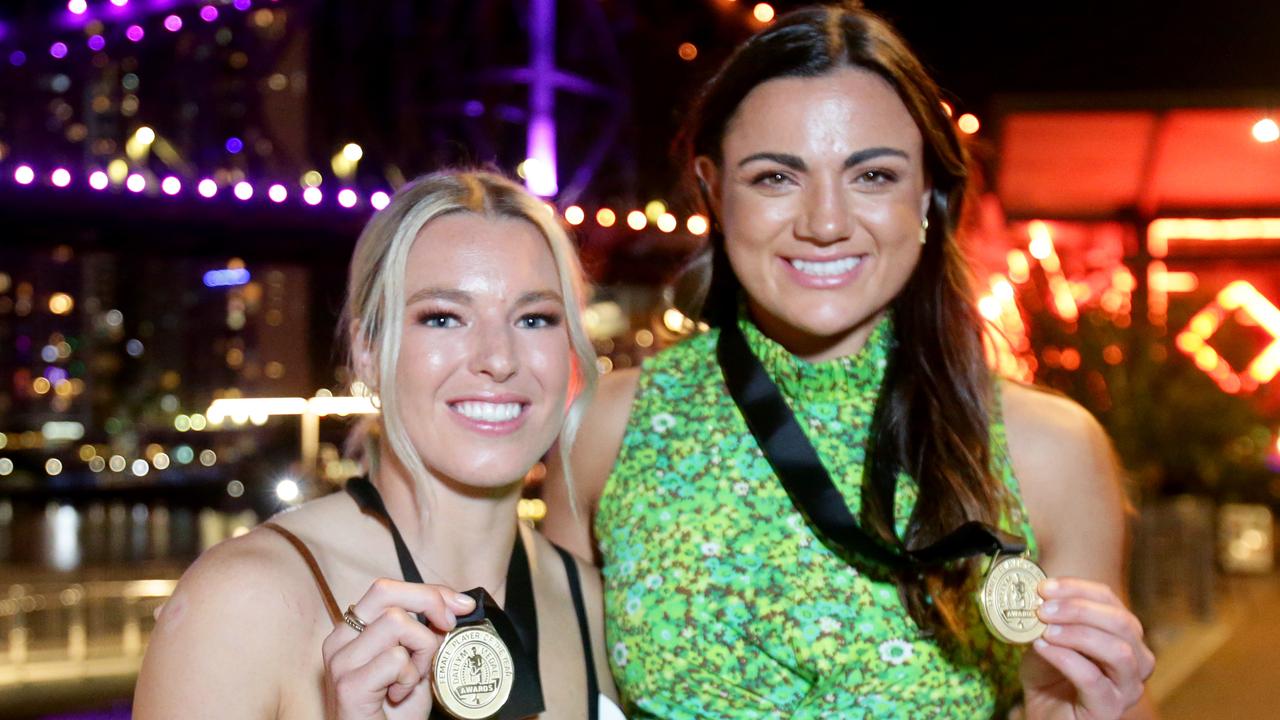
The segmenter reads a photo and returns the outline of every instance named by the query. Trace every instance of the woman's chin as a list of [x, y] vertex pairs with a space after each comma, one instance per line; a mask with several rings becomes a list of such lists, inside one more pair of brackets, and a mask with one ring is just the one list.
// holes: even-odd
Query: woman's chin
[[475, 496], [503, 496], [521, 487], [528, 470], [539, 459], [527, 460], [523, 458], [518, 460], [496, 459], [486, 462], [477, 462], [458, 464], [447, 467], [438, 466], [432, 469], [433, 474], [455, 490], [463, 494]]

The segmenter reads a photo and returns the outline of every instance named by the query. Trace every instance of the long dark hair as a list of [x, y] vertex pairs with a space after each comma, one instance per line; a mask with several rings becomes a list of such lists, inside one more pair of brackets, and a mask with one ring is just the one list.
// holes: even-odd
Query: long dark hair
[[[723, 165], [721, 146], [726, 127], [745, 96], [755, 87], [777, 77], [818, 77], [842, 67], [857, 67], [883, 77], [896, 91], [924, 137], [924, 167], [931, 184], [927, 236], [918, 265], [891, 305], [896, 345], [872, 421], [861, 514], [864, 527], [893, 547], [921, 548], [968, 520], [997, 523], [1009, 499], [992, 468], [989, 420], [993, 395], [992, 377], [984, 359], [983, 323], [973, 301], [968, 266], [955, 238], [969, 181], [966, 152], [943, 106], [937, 87], [897, 32], [879, 17], [855, 5], [805, 8], [788, 14], [740, 46], [702, 90], [678, 143], [689, 169], [699, 155]], [[907, 610], [921, 628], [944, 640], [966, 641], [964, 600], [977, 560], [969, 560], [944, 568], [901, 574], [895, 578]], [[714, 221], [709, 244], [710, 277], [698, 314], [714, 327], [736, 322], [740, 285], [728, 261], [722, 229]], [[903, 537], [894, 530], [893, 498], [872, 490], [903, 471], [915, 479], [920, 494]], [[709, 213], [708, 188], [701, 186], [701, 197]]]

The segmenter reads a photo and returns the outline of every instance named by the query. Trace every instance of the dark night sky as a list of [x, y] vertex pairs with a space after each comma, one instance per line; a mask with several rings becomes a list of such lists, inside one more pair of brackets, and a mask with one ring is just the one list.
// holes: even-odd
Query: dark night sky
[[930, 65], [942, 85], [966, 102], [979, 104], [996, 94], [1019, 93], [1172, 91], [1194, 95], [1197, 91], [1258, 90], [1280, 91], [1280, 3], [1263, 0], [1225, 0], [1221, 2], [1089, 2], [1063, 3], [871, 2], [867, 5], [891, 17]]

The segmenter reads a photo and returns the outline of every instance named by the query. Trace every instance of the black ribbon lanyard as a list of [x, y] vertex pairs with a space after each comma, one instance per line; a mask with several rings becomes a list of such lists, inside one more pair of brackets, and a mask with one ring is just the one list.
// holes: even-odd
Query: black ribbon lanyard
[[[463, 592], [476, 601], [476, 607], [470, 614], [456, 618], [459, 624], [488, 620], [507, 646], [514, 664], [514, 684], [508, 700], [494, 718], [498, 720], [516, 720], [541, 713], [546, 709], [541, 688], [538, 660], [538, 634], [535, 600], [529, 563], [521, 538], [517, 533], [507, 571], [506, 608], [499, 607], [484, 588], [479, 587]], [[366, 477], [349, 479], [345, 488], [361, 509], [374, 514], [386, 522], [390, 531], [405, 582], [421, 583], [425, 582], [401, 534], [390, 516], [378, 491]], [[448, 720], [452, 717], [435, 705], [430, 716], [431, 720]]]
[[[1026, 551], [1025, 540], [978, 521], [966, 522], [931, 545], [919, 549], [893, 548], [868, 534], [856, 521], [831, 477], [780, 391], [751, 349], [736, 322], [730, 322], [721, 327], [717, 345], [717, 357], [728, 389], [758, 444], [798, 511], [829, 547], [847, 559], [856, 556], [865, 561], [897, 571], [915, 570], [981, 554], [1020, 554]], [[888, 507], [893, 508], [895, 487], [878, 488]]]

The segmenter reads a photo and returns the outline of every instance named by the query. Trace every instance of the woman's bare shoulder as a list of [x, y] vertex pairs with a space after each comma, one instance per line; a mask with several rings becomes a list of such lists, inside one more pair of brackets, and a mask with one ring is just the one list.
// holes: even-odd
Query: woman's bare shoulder
[[604, 374], [584, 415], [570, 455], [573, 488], [568, 487], [557, 453], [551, 453], [543, 494], [549, 508], [542, 527], [549, 538], [580, 557], [589, 558], [593, 556], [593, 544], [590, 537], [589, 522], [620, 451], [641, 375], [641, 368], [630, 368]]
[[1047, 390], [1004, 380], [1001, 394], [1010, 455], [1037, 536], [1041, 538], [1046, 557], [1056, 558], [1057, 573], [1080, 576], [1116, 575], [1124, 545], [1125, 512], [1127, 505], [1120, 469], [1107, 434], [1091, 413], [1073, 399]]
[[227, 540], [206, 551], [184, 574], [173, 594], [159, 611], [138, 682], [135, 700], [137, 718], [169, 717], [180, 707], [185, 717], [273, 717], [280, 696], [283, 668], [297, 667], [312, 639], [315, 590], [307, 569], [295, 552], [280, 536], [260, 528], [240, 537]]

